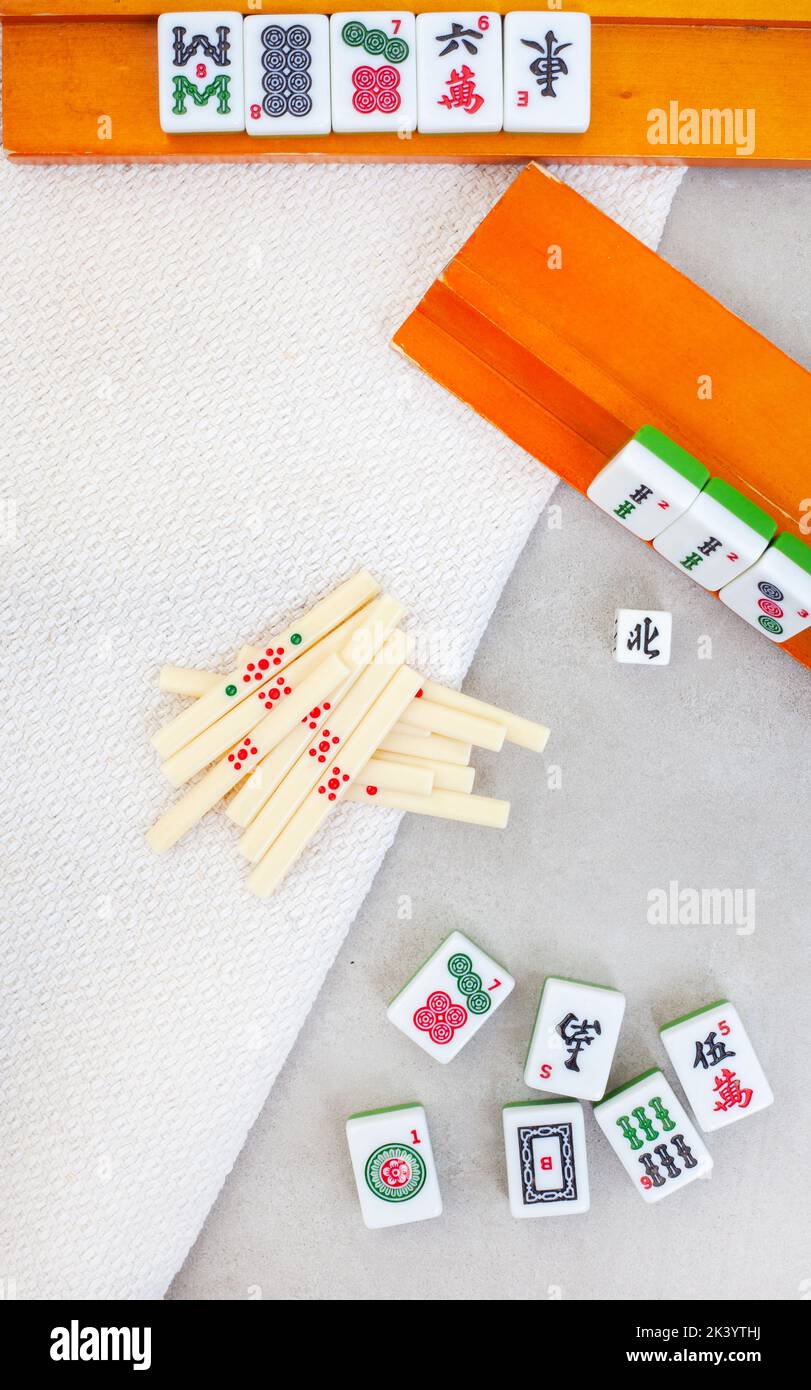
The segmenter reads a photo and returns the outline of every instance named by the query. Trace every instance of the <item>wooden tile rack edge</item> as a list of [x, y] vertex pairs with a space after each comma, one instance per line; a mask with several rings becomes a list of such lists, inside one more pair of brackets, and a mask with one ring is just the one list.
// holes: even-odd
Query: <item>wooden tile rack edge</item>
[[[515, 0], [515, 3], [496, 3], [487, 7], [499, 13], [549, 8], [551, 16], [559, 9], [588, 12], [595, 22], [614, 21], [666, 24], [750, 24], [773, 25], [800, 24], [811, 22], [811, 0], [585, 0], [553, 6], [545, 4], [545, 0]], [[156, 16], [172, 8], [202, 11], [226, 9], [245, 14], [332, 13], [334, 8], [312, 0], [265, 0], [261, 3], [249, 0], [226, 3], [220, 0], [194, 0], [194, 4], [170, 6], [163, 0], [44, 0], [0, 0], [0, 15], [30, 17], [67, 16]], [[446, 0], [424, 0], [404, 7], [416, 13], [446, 11], [450, 8]], [[347, 10], [370, 11], [382, 9], [380, 0], [359, 0], [342, 6]], [[466, 3], [458, 7], [473, 13], [476, 4]]]

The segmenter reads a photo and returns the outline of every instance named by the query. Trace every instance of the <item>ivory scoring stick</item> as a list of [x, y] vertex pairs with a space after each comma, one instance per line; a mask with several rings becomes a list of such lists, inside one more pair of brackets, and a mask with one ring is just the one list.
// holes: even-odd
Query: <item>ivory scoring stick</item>
[[206, 693], [223, 678], [219, 673], [203, 670], [172, 665], [162, 666], [159, 673], [158, 684], [159, 689], [164, 692], [192, 698], [198, 698]]
[[397, 722], [421, 685], [419, 673], [403, 665], [396, 672], [372, 707], [345, 744], [339, 765], [340, 771], [336, 775], [333, 764], [325, 769], [330, 775], [313, 787], [274, 843], [249, 876], [248, 888], [259, 897], [269, 896], [283, 879], [301, 852], [306, 848], [333, 808], [340, 801], [343, 791], [356, 778], [393, 725]]
[[[513, 714], [498, 707], [427, 679], [423, 685], [423, 698], [429, 697], [429, 702], [475, 716], [504, 727], [507, 741], [537, 752], [543, 751], [550, 733], [546, 726]], [[217, 673], [173, 666], [166, 666], [161, 669], [159, 680], [160, 689], [170, 693], [193, 697], [202, 695], [222, 678]], [[443, 733], [440, 729], [428, 729], [424, 723], [420, 726], [413, 722], [411, 707], [394, 728], [391, 734], [412, 737], [424, 736], [429, 732]], [[260, 648], [243, 648], [239, 655], [240, 659], [249, 660], [261, 655]]]
[[[266, 704], [250, 701], [245, 709], [236, 709], [228, 716], [205, 731], [163, 764], [163, 771], [173, 786], [180, 786], [209, 764], [215, 761], [246, 733], [252, 733], [254, 741], [261, 740], [263, 757], [275, 747], [308, 713], [310, 709], [327, 699], [349, 674], [349, 669], [335, 652], [323, 657], [312, 671], [299, 680], [292, 674], [284, 676], [292, 683], [284, 687], [284, 698], [275, 706], [268, 697]], [[338, 679], [332, 679], [337, 671]]]
[[[244, 747], [249, 757], [258, 753], [258, 747], [250, 737], [231, 751], [235, 754], [233, 762], [228, 758], [221, 759], [161, 817], [148, 832], [146, 838], [152, 849], [159, 853], [167, 851], [215, 806], [243, 776], [246, 764], [237, 760]], [[432, 771], [386, 763], [373, 758], [366, 765], [362, 774], [362, 781], [367, 784], [423, 796], [429, 795], [433, 789], [433, 776]]]
[[286, 719], [294, 725], [316, 700], [322, 700], [346, 679], [348, 668], [334, 652], [325, 658], [318, 667], [302, 682], [295, 695], [291, 696], [280, 714], [276, 710], [265, 716], [256, 728], [208, 771], [203, 778], [160, 818], [147, 834], [148, 842], [158, 853], [168, 849], [215, 805], [270, 749], [279, 739], [279, 729]]
[[[158, 687], [162, 692], [192, 698], [199, 698], [224, 678], [221, 673], [197, 668], [182, 667], [174, 665], [167, 665], [160, 668], [158, 679]], [[265, 649], [246, 645], [239, 649], [235, 659], [238, 666], [251, 661], [256, 662], [266, 655]]]
[[[504, 743], [506, 730], [504, 725], [480, 718], [435, 702], [422, 699], [414, 702], [407, 712], [411, 722], [399, 721], [392, 734], [412, 738], [423, 738], [433, 733], [494, 751], [500, 751]], [[188, 696], [201, 696], [222, 677], [210, 672], [171, 666], [162, 668], [159, 680], [161, 689]], [[253, 655], [256, 649], [247, 649]]]
[[436, 789], [430, 796], [419, 796], [404, 791], [379, 789], [374, 791], [358, 785], [347, 788], [346, 799], [367, 804], [374, 804], [403, 811], [473, 824], [496, 829], [505, 829], [509, 817], [510, 803], [506, 801]]
[[[166, 665], [159, 670], [158, 687], [163, 692], [189, 698], [200, 698], [223, 678], [220, 673], [203, 669]], [[410, 737], [428, 737], [429, 730], [399, 721], [392, 732]], [[253, 647], [244, 647], [238, 655], [237, 661], [255, 660], [265, 654], [261, 649]]]
[[[247, 827], [274, 793], [312, 739], [316, 731], [335, 719], [335, 708], [345, 697], [363, 670], [378, 653], [403, 616], [404, 606], [385, 593], [361, 611], [361, 621], [349, 620], [355, 625], [349, 641], [339, 648], [341, 658], [349, 668], [350, 675], [327, 705], [314, 706], [309, 712], [310, 718], [302, 721], [252, 773], [227, 808], [228, 817], [242, 827]], [[321, 741], [328, 737], [324, 731]]]
[[343, 778], [344, 746], [392, 678], [393, 671], [402, 666], [405, 660], [406, 644], [403, 634], [398, 631], [393, 634], [330, 716], [329, 723], [311, 739], [308, 747], [246, 830], [239, 843], [239, 849], [251, 863], [257, 863], [274, 842], [313, 788], [327, 777], [330, 794]]
[[244, 735], [251, 731], [271, 712], [277, 713], [297, 691], [302, 683], [330, 654], [339, 653], [349, 642], [375, 605], [370, 604], [341, 624], [290, 665], [282, 676], [275, 676], [267, 686], [263, 684], [244, 701], [230, 711], [163, 764], [163, 772], [174, 785], [180, 785], [226, 751]]
[[[297, 687], [302, 679], [316, 669], [326, 656], [338, 651], [345, 645], [375, 605], [371, 603], [341, 624], [289, 667], [285, 677], [288, 684], [282, 687], [282, 701]], [[217, 758], [258, 726], [274, 706], [264, 688], [256, 696], [255, 702], [250, 699], [229, 712], [201, 737], [209, 740], [216, 734], [218, 746]], [[266, 779], [268, 796], [290, 767], [309, 736], [309, 731], [296, 726], [270, 753], [260, 760], [251, 760], [248, 781], [258, 775], [261, 768]], [[177, 769], [182, 774], [189, 761], [191, 750], [197, 751], [200, 740], [196, 740], [164, 764], [163, 769], [171, 778]], [[309, 714], [323, 713], [325, 718], [331, 702], [322, 700], [321, 705], [312, 707]], [[223, 678], [219, 674], [199, 671], [191, 673], [217, 682]], [[185, 672], [185, 668], [162, 668], [171, 672]], [[246, 647], [241, 649], [242, 653], [251, 653], [254, 649]], [[238, 797], [235, 797], [227, 810], [228, 814]], [[317, 727], [310, 719], [309, 728]]]
[[161, 758], [169, 758], [236, 706], [276, 677], [298, 657], [360, 608], [379, 592], [379, 587], [368, 571], [362, 571], [341, 585], [304, 615], [269, 641], [261, 660], [240, 665], [155, 734], [151, 741]]
[[[195, 786], [160, 818], [148, 833], [147, 838], [153, 849], [160, 853], [171, 847], [247, 774], [249, 781], [262, 770], [275, 767], [275, 782], [268, 771], [268, 796], [292, 765], [310, 737], [310, 730], [316, 726], [311, 719], [306, 719], [292, 729], [271, 752], [263, 757], [260, 751], [263, 742], [261, 724], [268, 717], [262, 704], [256, 731], [231, 749], [228, 755], [217, 762]], [[289, 668], [289, 679], [299, 670], [305, 675], [315, 670], [325, 657], [344, 647], [373, 610], [379, 611], [380, 600], [376, 600], [342, 624]], [[308, 712], [311, 716], [319, 712], [325, 719], [332, 703], [321, 696], [321, 705], [311, 707]], [[218, 722], [218, 728], [233, 718], [238, 710]]]
[[[202, 696], [222, 679], [222, 675], [215, 671], [171, 665], [165, 665], [159, 670], [158, 687], [161, 692], [189, 698], [198, 698]], [[427, 735], [427, 730], [401, 722], [395, 726], [393, 732], [418, 737]], [[255, 660], [264, 655], [264, 650], [256, 647], [243, 647], [237, 657], [237, 662]]]
[[[515, 715], [507, 711], [431, 680], [423, 682], [423, 696], [432, 701], [456, 710], [500, 724], [505, 727], [507, 741], [536, 752], [542, 752], [547, 742], [550, 731], [546, 726]], [[411, 719], [411, 710], [407, 716]]]
[[[364, 777], [380, 786], [427, 795], [432, 788], [467, 793], [472, 792], [475, 776], [473, 768], [410, 755], [382, 751], [364, 772]], [[327, 719], [330, 703], [317, 722], [308, 721], [304, 728], [292, 730], [280, 744], [257, 765], [226, 809], [226, 813], [239, 827], [246, 828], [277, 787], [306, 745], [312, 731]], [[169, 665], [160, 669], [159, 686], [164, 692], [198, 698], [222, 678], [218, 673]], [[415, 739], [427, 738], [430, 731], [398, 720], [389, 737], [400, 734]], [[381, 764], [395, 764], [415, 772], [416, 778], [386, 780]], [[365, 609], [341, 626], [346, 629], [362, 620]], [[258, 651], [254, 648], [242, 648], [248, 659]], [[341, 698], [341, 691], [337, 691], [334, 704]], [[312, 651], [320, 650], [320, 643]]]
[[[435, 789], [468, 793], [472, 791], [475, 778], [475, 768], [468, 766], [461, 766], [404, 754], [391, 753], [379, 750], [375, 757], [375, 764], [390, 763], [418, 769], [429, 768], [433, 775], [433, 785]], [[387, 785], [381, 781], [378, 785]]]
[[382, 743], [378, 751], [404, 754], [464, 766], [469, 764], [472, 752], [472, 746], [455, 739], [432, 735], [414, 738], [390, 732]]
[[377, 757], [372, 757], [358, 776], [358, 786], [374, 786], [429, 797], [435, 786], [434, 771], [427, 764], [422, 767], [403, 764]]
[[424, 697], [415, 699], [406, 712], [407, 722], [432, 734], [454, 739], [493, 751], [500, 751], [505, 740], [506, 730], [505, 725], [425, 699]]

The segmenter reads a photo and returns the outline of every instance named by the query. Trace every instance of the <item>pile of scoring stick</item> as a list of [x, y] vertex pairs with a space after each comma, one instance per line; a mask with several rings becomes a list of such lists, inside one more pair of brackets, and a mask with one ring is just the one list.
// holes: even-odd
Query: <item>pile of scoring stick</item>
[[252, 867], [247, 886], [260, 898], [272, 894], [338, 802], [344, 799], [496, 828], [507, 826], [509, 802], [471, 794], [475, 773], [469, 765], [472, 745], [498, 752], [506, 740], [540, 753], [545, 746], [549, 729], [423, 678], [406, 663], [406, 638], [398, 627], [405, 608], [381, 589], [370, 574], [362, 570], [261, 647], [242, 648], [230, 675], [165, 666], [160, 673], [161, 690], [197, 698], [151, 738], [170, 782], [177, 788], [209, 768], [153, 826], [146, 837], [155, 851], [166, 851], [237, 786], [226, 808], [226, 815], [244, 831], [238, 846]]

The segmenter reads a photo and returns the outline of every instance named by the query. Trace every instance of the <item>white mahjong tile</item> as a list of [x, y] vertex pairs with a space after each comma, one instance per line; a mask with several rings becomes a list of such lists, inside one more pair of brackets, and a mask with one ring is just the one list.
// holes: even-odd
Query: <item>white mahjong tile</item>
[[789, 533], [781, 533], [751, 568], [720, 590], [719, 597], [724, 604], [775, 643], [783, 643], [811, 625], [811, 547]]
[[251, 136], [327, 135], [331, 129], [331, 110], [329, 52], [329, 22], [326, 15], [314, 14], [262, 15], [247, 16], [244, 27], [245, 71], [245, 128]]
[[453, 931], [438, 947], [392, 1001], [387, 1010], [388, 1019], [427, 1053], [443, 1064], [449, 1062], [496, 1011], [513, 989], [515, 982], [509, 972], [460, 931]]
[[543, 987], [525, 1064], [524, 1079], [529, 1088], [590, 1100], [598, 1100], [604, 1093], [618, 1040], [626, 1003], [624, 994], [612, 988], [556, 977], [547, 977]]
[[510, 12], [504, 20], [504, 129], [513, 132], [538, 132], [581, 133], [589, 128], [591, 103], [591, 19], [586, 13], [547, 11]]
[[673, 441], [652, 426], [643, 426], [619, 452], [597, 475], [587, 489], [587, 496], [639, 538], [650, 541], [687, 511], [709, 479], [709, 470]]
[[502, 20], [498, 13], [457, 11], [418, 14], [416, 24], [417, 62], [418, 130], [426, 134], [440, 134], [499, 131], [503, 123]]
[[416, 129], [417, 113], [415, 15], [407, 12], [368, 11], [334, 13], [330, 21], [332, 123], [334, 131], [345, 133], [378, 132], [410, 132]]
[[660, 1069], [651, 1069], [618, 1088], [594, 1105], [595, 1118], [643, 1199], [649, 1203], [657, 1201], [697, 1178], [707, 1176], [712, 1168], [712, 1158], [674, 1091]]
[[511, 1103], [503, 1107], [503, 1124], [510, 1208], [512, 1215], [517, 1218], [576, 1214], [588, 1211], [590, 1200], [583, 1107], [576, 1101], [547, 1100]]
[[712, 478], [684, 515], [669, 526], [654, 539], [653, 546], [656, 551], [708, 591], [716, 591], [752, 565], [765, 550], [777, 530], [777, 524], [769, 515], [724, 480]]
[[370, 1230], [429, 1219], [442, 1214], [442, 1204], [425, 1112], [421, 1105], [412, 1103], [353, 1114], [346, 1122], [347, 1139], [364, 1223]]
[[772, 1104], [773, 1094], [737, 1011], [729, 1001], [721, 1000], [665, 1024], [659, 1031], [675, 1071], [701, 1128], [707, 1132], [721, 1128], [747, 1116], [752, 1115]]
[[160, 126], [167, 133], [235, 132], [244, 130], [243, 84], [243, 15], [232, 11], [207, 11], [203, 12], [172, 12], [160, 14], [157, 25], [159, 102]]
[[618, 663], [661, 666], [669, 664], [671, 651], [672, 625], [672, 614], [667, 610], [639, 610], [617, 609], [615, 613], [613, 649], [614, 658]]

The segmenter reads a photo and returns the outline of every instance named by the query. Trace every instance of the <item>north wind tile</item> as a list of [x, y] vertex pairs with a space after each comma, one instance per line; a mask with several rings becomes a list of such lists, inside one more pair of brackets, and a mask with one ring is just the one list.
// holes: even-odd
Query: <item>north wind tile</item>
[[672, 628], [672, 614], [665, 610], [633, 610], [621, 608], [615, 611], [613, 647], [614, 660], [622, 664], [628, 664], [660, 666], [670, 664]]

